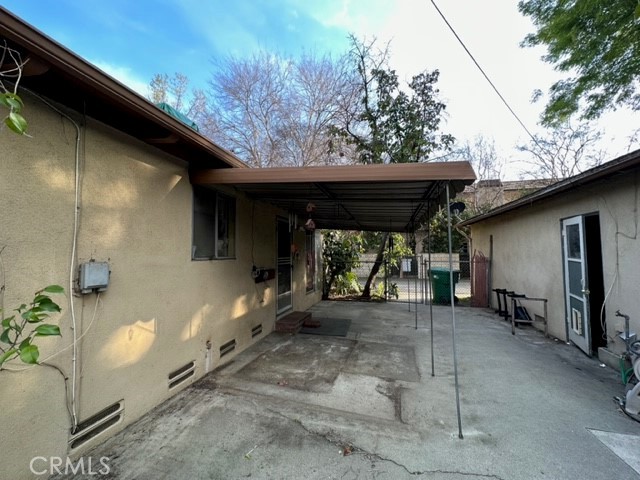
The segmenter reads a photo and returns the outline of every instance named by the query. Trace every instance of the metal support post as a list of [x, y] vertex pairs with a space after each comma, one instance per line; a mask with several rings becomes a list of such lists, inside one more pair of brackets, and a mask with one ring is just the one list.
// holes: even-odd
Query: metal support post
[[449, 208], [450, 200], [450, 194], [449, 181], [446, 184], [446, 200], [447, 219], [448, 239], [449, 261], [450, 289], [450, 297], [452, 320], [453, 342], [454, 372], [456, 403], [458, 426], [458, 438], [463, 439], [460, 408], [459, 388], [458, 375], [456, 341], [456, 325], [455, 308], [454, 287], [453, 272], [452, 249], [451, 213]]

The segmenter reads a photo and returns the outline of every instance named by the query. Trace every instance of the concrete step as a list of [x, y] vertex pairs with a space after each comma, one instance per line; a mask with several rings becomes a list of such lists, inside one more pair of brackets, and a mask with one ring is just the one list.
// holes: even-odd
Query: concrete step
[[305, 312], [295, 311], [290, 313], [276, 321], [275, 330], [277, 332], [291, 333], [295, 334], [300, 330], [307, 321], [312, 322], [312, 317], [311, 312]]

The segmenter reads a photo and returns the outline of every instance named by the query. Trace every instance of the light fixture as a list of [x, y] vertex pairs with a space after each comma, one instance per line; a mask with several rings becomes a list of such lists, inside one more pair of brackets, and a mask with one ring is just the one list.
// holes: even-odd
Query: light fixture
[[311, 231], [311, 232], [315, 231], [316, 227], [315, 221], [310, 218], [306, 221], [304, 227], [307, 231]]

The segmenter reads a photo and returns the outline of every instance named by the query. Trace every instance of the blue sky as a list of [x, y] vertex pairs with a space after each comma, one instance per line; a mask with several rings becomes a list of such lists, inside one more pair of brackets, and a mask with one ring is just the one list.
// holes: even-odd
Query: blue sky
[[[213, 67], [212, 59], [229, 54], [242, 56], [263, 49], [294, 56], [304, 49], [319, 52], [343, 53], [347, 47], [347, 35], [353, 33], [360, 38], [376, 37], [382, 42], [391, 41], [391, 63], [403, 80], [425, 69], [439, 69], [441, 97], [447, 105], [448, 120], [442, 129], [463, 141], [479, 134], [494, 138], [500, 154], [510, 162], [504, 172], [507, 178], [516, 178], [525, 165], [526, 158], [514, 148], [516, 144], [526, 142], [528, 138], [463, 51], [428, 0], [56, 0], [3, 0], [2, 5], [68, 48], [142, 94], [153, 74], [181, 72], [188, 76], [196, 87], [204, 87]], [[546, 90], [558, 77], [551, 67], [539, 60], [545, 51], [519, 48], [519, 43], [532, 29], [530, 22], [518, 13], [516, 0], [492, 0], [488, 2], [439, 0], [438, 4], [488, 74], [531, 131], [540, 131], [536, 124], [544, 103], [532, 104], [530, 100], [534, 89]], [[609, 152], [610, 158], [626, 152], [628, 136], [637, 123], [637, 115], [623, 111], [605, 116], [599, 124], [606, 130], [603, 145]]]
[[259, 49], [273, 50], [288, 55], [296, 55], [302, 48], [339, 52], [345, 51], [347, 30], [323, 24], [307, 12], [296, 8], [297, 1], [272, 1], [256, 0], [232, 1], [170, 0], [141, 1], [121, 0], [100, 1], [84, 0], [59, 0], [55, 2], [43, 0], [24, 1], [8, 0], [2, 5], [76, 53], [113, 74], [118, 73], [135, 86], [148, 83], [154, 73], [184, 72], [195, 84], [204, 85], [210, 74], [212, 58], [229, 54], [248, 55]]

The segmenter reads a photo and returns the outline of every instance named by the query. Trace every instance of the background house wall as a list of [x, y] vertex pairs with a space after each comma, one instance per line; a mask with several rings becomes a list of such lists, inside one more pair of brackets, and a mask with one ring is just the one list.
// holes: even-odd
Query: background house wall
[[[238, 347], [222, 360], [226, 361], [273, 330], [275, 318], [275, 280], [256, 285], [250, 273], [254, 259], [257, 265], [275, 268], [275, 220], [278, 213], [272, 206], [252, 202], [229, 188], [223, 192], [236, 197], [236, 259], [192, 262], [192, 192], [186, 164], [102, 124], [72, 113], [82, 130], [79, 152], [81, 186], [77, 261], [109, 261], [111, 275], [107, 292], [74, 297], [78, 333], [87, 332], [78, 344], [77, 410], [80, 422], [117, 401], [124, 400], [124, 421], [70, 454], [67, 445], [70, 427], [63, 378], [55, 369], [39, 366], [27, 369], [18, 363], [11, 367], [21, 372], [0, 371], [0, 411], [3, 478], [31, 478], [29, 463], [34, 456], [76, 456], [133, 421], [205, 373], [208, 340], [211, 344], [210, 369], [220, 366], [219, 346], [235, 338]], [[69, 267], [73, 235], [74, 202], [75, 126], [34, 97], [24, 94], [31, 138], [19, 137], [4, 129], [0, 130], [3, 153], [0, 157], [0, 248], [2, 252], [2, 277], [6, 286], [3, 305], [8, 311], [32, 298], [35, 291], [49, 284], [63, 284], [69, 297]], [[63, 337], [41, 339], [41, 360], [70, 345], [72, 337], [69, 300], [58, 296], [63, 312], [57, 322], [61, 327]], [[320, 300], [320, 292], [305, 294], [304, 261], [294, 271], [294, 308], [303, 309]], [[195, 360], [195, 376], [180, 386], [169, 391], [167, 374]], [[71, 348], [48, 360], [71, 377]], [[252, 339], [251, 328], [262, 323], [262, 334]]]
[[[549, 298], [549, 333], [559, 339], [566, 340], [561, 231], [561, 219], [592, 213], [599, 213], [605, 293], [609, 293], [605, 307], [610, 349], [621, 351], [622, 343], [614, 336], [624, 328], [621, 319], [614, 316], [617, 309], [630, 315], [632, 330], [640, 331], [640, 315], [637, 292], [640, 284], [640, 250], [638, 242], [638, 219], [640, 204], [638, 196], [640, 173], [637, 169], [633, 175], [617, 175], [540, 202], [471, 225], [473, 248], [489, 256], [489, 237], [493, 235], [492, 288], [504, 288], [535, 297]], [[531, 302], [525, 305], [530, 313], [542, 315], [542, 305]], [[491, 293], [491, 305], [496, 307], [495, 293]]]

